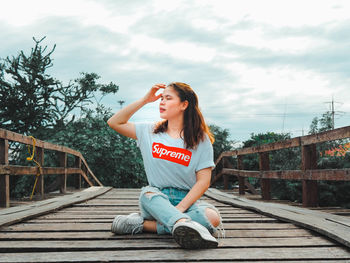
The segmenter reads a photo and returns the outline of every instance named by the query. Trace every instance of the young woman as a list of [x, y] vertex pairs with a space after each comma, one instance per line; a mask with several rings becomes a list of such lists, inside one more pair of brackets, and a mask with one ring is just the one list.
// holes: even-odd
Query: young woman
[[[214, 138], [204, 120], [198, 106], [198, 98], [190, 86], [184, 83], [176, 82], [168, 84], [155, 84], [143, 98], [125, 107], [111, 117], [108, 121], [108, 125], [120, 134], [137, 140], [137, 144], [141, 151], [149, 185], [142, 188], [139, 200], [141, 215], [137, 213], [116, 216], [112, 224], [111, 231], [117, 234], [132, 234], [144, 232], [154, 232], [160, 234], [172, 234], [176, 242], [182, 247], [191, 249], [217, 247], [218, 241], [210, 234], [216, 231], [222, 220], [218, 211], [213, 205], [198, 200], [209, 187], [211, 178], [211, 170], [215, 165], [213, 161], [213, 149], [212, 145]], [[157, 123], [133, 123], [128, 121], [132, 115], [146, 104], [156, 101], [161, 98], [159, 106], [160, 116], [164, 120]], [[156, 95], [159, 90], [164, 91]]]

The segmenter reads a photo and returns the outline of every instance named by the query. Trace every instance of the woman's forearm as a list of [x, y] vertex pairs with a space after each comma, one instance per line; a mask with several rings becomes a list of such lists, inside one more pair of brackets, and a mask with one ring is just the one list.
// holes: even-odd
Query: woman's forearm
[[128, 122], [128, 121], [133, 115], [136, 112], [146, 104], [148, 103], [142, 98], [126, 106], [119, 111], [114, 114], [107, 122], [111, 127], [116, 126], [114, 125], [124, 124]]
[[205, 180], [200, 180], [202, 181], [197, 181], [192, 188], [184, 198], [176, 207], [182, 212], [184, 212], [204, 194], [209, 187], [209, 183]]

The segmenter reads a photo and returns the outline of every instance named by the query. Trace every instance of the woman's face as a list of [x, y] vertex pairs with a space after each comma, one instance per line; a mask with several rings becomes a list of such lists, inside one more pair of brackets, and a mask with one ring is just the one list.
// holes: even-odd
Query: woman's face
[[187, 101], [181, 102], [180, 98], [177, 93], [173, 88], [168, 86], [164, 90], [162, 94], [160, 103], [159, 107], [160, 113], [160, 117], [163, 119], [168, 119], [166, 120], [177, 118], [182, 115], [188, 104], [188, 102]]

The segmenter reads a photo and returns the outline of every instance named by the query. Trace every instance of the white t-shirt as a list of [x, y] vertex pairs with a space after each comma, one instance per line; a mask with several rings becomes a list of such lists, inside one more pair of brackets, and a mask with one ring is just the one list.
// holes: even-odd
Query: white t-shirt
[[165, 132], [156, 134], [153, 133], [155, 123], [135, 123], [137, 142], [137, 146], [140, 148], [149, 185], [159, 188], [171, 187], [181, 189], [190, 190], [196, 182], [196, 172], [202, 169], [215, 166], [213, 159], [213, 148], [209, 138], [206, 134], [205, 140], [200, 142], [196, 149], [191, 149], [187, 150], [185, 147], [184, 140], [180, 138], [174, 139]]

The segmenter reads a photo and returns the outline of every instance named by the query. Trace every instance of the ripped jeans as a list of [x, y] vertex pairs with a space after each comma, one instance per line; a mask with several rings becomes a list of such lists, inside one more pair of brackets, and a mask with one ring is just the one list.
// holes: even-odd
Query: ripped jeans
[[[211, 223], [205, 214], [206, 208], [210, 208], [217, 212], [219, 216], [220, 214], [218, 210], [212, 205], [203, 201], [198, 200], [189, 208], [183, 213], [178, 210], [175, 206], [186, 196], [189, 191], [187, 190], [182, 190], [174, 188], [165, 188], [161, 189], [151, 186], [147, 186], [142, 188], [139, 200], [139, 204], [141, 212], [141, 216], [146, 220], [157, 220], [157, 234], [171, 234], [174, 225], [180, 218], [188, 218], [199, 223], [207, 228], [210, 233], [215, 233], [217, 229]], [[220, 222], [222, 221], [221, 216], [220, 217]]]

